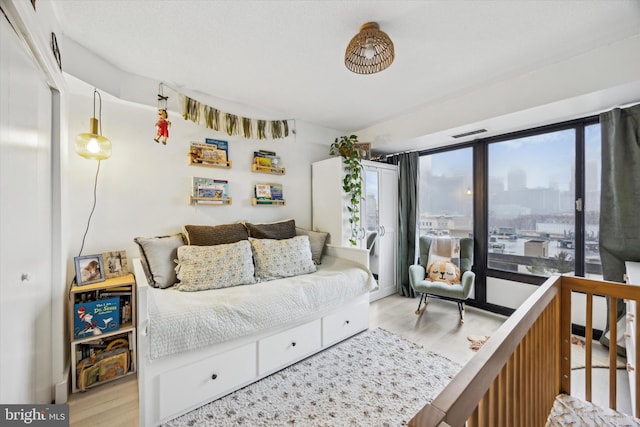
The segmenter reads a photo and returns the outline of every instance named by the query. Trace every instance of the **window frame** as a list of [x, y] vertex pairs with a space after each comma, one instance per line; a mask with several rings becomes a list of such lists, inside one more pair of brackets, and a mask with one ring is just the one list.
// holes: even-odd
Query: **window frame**
[[[488, 268], [488, 212], [489, 146], [495, 143], [571, 129], [575, 131], [574, 185], [574, 200], [581, 200], [584, 207], [585, 193], [585, 130], [587, 126], [599, 124], [599, 116], [596, 115], [522, 130], [484, 138], [479, 138], [472, 141], [418, 151], [420, 156], [431, 155], [471, 147], [473, 160], [473, 211], [474, 263], [473, 270], [476, 274], [474, 299], [468, 301], [470, 305], [494, 312], [507, 315], [511, 314], [514, 310], [508, 307], [487, 303], [487, 277], [496, 278], [528, 284], [540, 285], [546, 281], [547, 277]], [[574, 251], [575, 267], [575, 276], [585, 277], [586, 268], [585, 239], [585, 209], [577, 210], [574, 206], [575, 222], [575, 247]]]

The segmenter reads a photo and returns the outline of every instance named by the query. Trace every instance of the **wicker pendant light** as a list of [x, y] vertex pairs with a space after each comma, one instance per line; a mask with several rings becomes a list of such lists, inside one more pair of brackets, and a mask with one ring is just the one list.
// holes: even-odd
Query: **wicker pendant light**
[[350, 42], [346, 50], [345, 57], [345, 64], [348, 69], [357, 74], [373, 74], [382, 71], [391, 65], [394, 59], [394, 48], [393, 43], [386, 33], [380, 31], [379, 26], [376, 22], [369, 22], [362, 25], [359, 32]]

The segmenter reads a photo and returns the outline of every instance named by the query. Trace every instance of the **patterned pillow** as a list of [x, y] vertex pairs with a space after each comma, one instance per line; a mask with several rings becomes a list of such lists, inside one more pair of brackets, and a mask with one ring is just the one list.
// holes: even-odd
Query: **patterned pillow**
[[255, 239], [250, 237], [249, 240], [253, 253], [255, 265], [255, 274], [258, 280], [270, 280], [311, 273], [316, 271], [316, 266], [313, 262], [311, 252], [308, 236], [297, 236], [290, 239], [277, 240], [273, 239]]
[[134, 242], [138, 244], [141, 256], [141, 261], [150, 285], [160, 288], [167, 288], [173, 286], [177, 281], [175, 270], [175, 260], [177, 257], [177, 249], [185, 244], [183, 235], [181, 233], [172, 235], [153, 237], [149, 238], [139, 237], [134, 238]]
[[309, 230], [301, 228], [296, 227], [296, 234], [299, 236], [303, 235], [307, 235], [309, 239], [313, 262], [317, 265], [321, 265], [321, 258], [323, 253], [326, 240], [328, 236], [328, 233]]
[[250, 237], [260, 239], [275, 239], [279, 240], [292, 238], [296, 236], [295, 220], [292, 219], [288, 220], [270, 223], [255, 224], [249, 223], [245, 223]]
[[239, 285], [255, 283], [251, 246], [248, 241], [244, 240], [230, 244], [223, 244], [212, 246], [195, 246], [191, 245], [178, 248], [178, 266], [176, 270], [180, 283], [175, 286], [178, 291], [195, 291], [224, 288]]
[[239, 223], [232, 223], [213, 226], [203, 225], [184, 225], [184, 231], [189, 245], [204, 246], [211, 246], [221, 244], [226, 244], [235, 243], [242, 240], [247, 240], [248, 236], [247, 230], [243, 224]]

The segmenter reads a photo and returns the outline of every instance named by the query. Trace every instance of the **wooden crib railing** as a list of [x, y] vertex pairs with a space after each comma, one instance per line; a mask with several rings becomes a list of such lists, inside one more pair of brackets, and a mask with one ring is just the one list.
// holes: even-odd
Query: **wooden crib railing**
[[[568, 276], [553, 276], [540, 286], [502, 326], [437, 397], [419, 411], [408, 424], [414, 427], [437, 427], [455, 426], [488, 427], [544, 426], [556, 396], [561, 393], [571, 394], [571, 327], [572, 291], [586, 294], [586, 331], [591, 331], [593, 322], [593, 295], [611, 297], [610, 307], [616, 307], [618, 298], [639, 300], [639, 288], [618, 283], [598, 281]], [[609, 351], [609, 407], [616, 409], [616, 349], [613, 345]], [[586, 340], [585, 381], [585, 399], [591, 401], [592, 390], [591, 361], [592, 337], [588, 332]], [[609, 317], [612, 338], [617, 336], [616, 310], [611, 310]], [[640, 328], [636, 328], [636, 355], [640, 342]], [[636, 390], [640, 390], [640, 375], [635, 375]], [[636, 412], [640, 407], [640, 395], [636, 393]]]

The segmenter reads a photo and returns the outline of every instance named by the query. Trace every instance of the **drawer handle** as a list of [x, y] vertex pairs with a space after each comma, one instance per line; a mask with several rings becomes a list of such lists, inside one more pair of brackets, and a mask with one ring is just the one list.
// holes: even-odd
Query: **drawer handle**
[[216, 380], [218, 376], [218, 375], [214, 373], [211, 377], [212, 380]]
[[293, 347], [297, 346], [296, 345], [296, 342], [292, 342], [291, 345]]
[[347, 325], [349, 325], [350, 321], [348, 320], [346, 320], [345, 323]]

